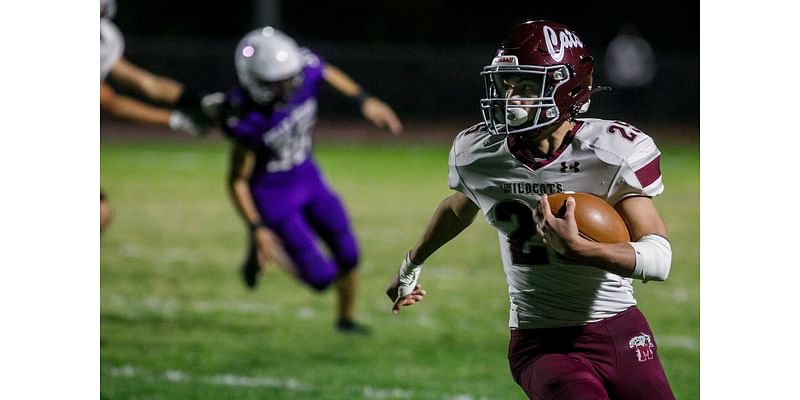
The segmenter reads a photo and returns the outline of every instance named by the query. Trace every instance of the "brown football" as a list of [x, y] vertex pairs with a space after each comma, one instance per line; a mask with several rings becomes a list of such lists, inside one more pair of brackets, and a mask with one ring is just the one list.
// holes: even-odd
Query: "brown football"
[[603, 243], [630, 242], [629, 231], [624, 221], [614, 208], [604, 200], [596, 196], [586, 193], [556, 193], [548, 196], [548, 202], [552, 212], [556, 217], [563, 218], [566, 211], [566, 201], [568, 197], [572, 197], [576, 200], [575, 217], [580, 235], [587, 239]]

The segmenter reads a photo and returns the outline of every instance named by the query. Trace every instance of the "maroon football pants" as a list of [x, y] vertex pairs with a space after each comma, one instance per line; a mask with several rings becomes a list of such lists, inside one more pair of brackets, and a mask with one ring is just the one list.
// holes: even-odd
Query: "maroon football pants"
[[611, 318], [582, 326], [561, 328], [521, 329], [512, 330], [508, 353], [510, 369], [515, 380], [523, 389], [530, 399], [578, 399], [582, 400], [605, 399], [633, 400], [640, 399], [675, 399], [673, 395], [656, 351], [656, 342], [643, 314], [635, 306]]

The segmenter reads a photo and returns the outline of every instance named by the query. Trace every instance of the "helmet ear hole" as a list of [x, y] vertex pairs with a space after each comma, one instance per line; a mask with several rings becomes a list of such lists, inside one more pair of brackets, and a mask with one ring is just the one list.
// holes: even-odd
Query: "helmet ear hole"
[[568, 94], [569, 96], [574, 98], [575, 97], [582, 91], [582, 87], [581, 86], [577, 86], [568, 92]]

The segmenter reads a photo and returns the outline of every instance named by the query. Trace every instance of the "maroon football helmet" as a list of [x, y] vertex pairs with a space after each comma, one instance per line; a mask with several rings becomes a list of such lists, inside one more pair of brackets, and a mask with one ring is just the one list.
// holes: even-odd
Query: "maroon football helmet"
[[[499, 46], [491, 64], [483, 68], [481, 74], [484, 78], [486, 95], [481, 101], [481, 110], [487, 126], [492, 134], [503, 134], [534, 131], [546, 126], [556, 124], [588, 110], [589, 100], [592, 90], [593, 58], [577, 35], [564, 25], [548, 21], [528, 21], [513, 28]], [[516, 84], [524, 80], [527, 90], [519, 90]]]

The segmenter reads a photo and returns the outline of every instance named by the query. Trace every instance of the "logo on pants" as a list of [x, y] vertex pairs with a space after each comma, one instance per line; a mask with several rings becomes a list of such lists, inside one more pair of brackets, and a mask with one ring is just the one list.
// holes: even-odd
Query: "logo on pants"
[[629, 348], [635, 349], [639, 362], [642, 362], [653, 359], [654, 355], [654, 350], [655, 346], [653, 344], [650, 336], [644, 333], [639, 334], [641, 335], [633, 337], [629, 341]]

